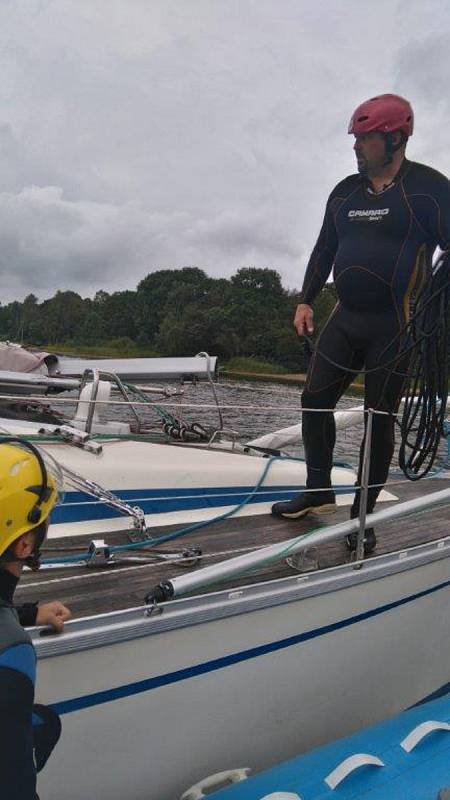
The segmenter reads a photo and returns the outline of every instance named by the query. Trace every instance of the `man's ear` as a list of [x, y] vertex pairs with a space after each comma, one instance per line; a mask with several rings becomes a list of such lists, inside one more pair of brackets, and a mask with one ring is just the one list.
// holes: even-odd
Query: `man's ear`
[[402, 133], [401, 131], [396, 131], [391, 134], [393, 146], [397, 146], [402, 143], [403, 138]]

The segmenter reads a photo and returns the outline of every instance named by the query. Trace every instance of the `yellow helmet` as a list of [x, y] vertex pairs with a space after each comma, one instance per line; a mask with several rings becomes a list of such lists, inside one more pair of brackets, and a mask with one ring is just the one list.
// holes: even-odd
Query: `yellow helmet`
[[0, 441], [0, 558], [11, 544], [30, 530], [46, 520], [58, 499], [58, 491], [56, 479], [48, 469], [40, 452], [35, 446], [25, 440], [6, 438]]

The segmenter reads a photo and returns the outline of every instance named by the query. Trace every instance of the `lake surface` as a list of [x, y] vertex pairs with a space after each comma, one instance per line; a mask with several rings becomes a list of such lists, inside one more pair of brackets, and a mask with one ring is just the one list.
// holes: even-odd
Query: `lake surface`
[[[247, 441], [275, 430], [297, 424], [301, 420], [300, 407], [301, 388], [290, 385], [262, 382], [233, 381], [224, 379], [215, 386], [219, 404], [225, 406], [222, 411], [224, 427], [238, 432], [242, 441]], [[363, 434], [363, 420], [358, 425], [344, 431], [338, 431], [335, 452], [335, 460], [345, 462], [355, 466], [358, 462], [360, 445]], [[182, 416], [186, 422], [199, 422], [205, 426], [215, 429], [219, 427], [219, 421], [217, 409], [200, 408], [171, 408], [178, 416]], [[214, 403], [211, 387], [205, 384], [200, 384], [196, 386], [185, 385], [183, 398], [178, 399], [180, 403], [198, 406]], [[338, 408], [343, 410], [363, 404], [363, 398], [347, 395], [341, 399]], [[447, 452], [446, 444], [443, 439], [439, 457], [443, 460]], [[292, 455], [302, 455], [302, 446], [288, 449]], [[394, 470], [398, 469], [397, 449], [392, 464]], [[152, 411], [149, 417], [155, 423], [156, 413]]]
[[[214, 384], [218, 401], [222, 408], [223, 423], [224, 429], [237, 432], [242, 443], [278, 429], [298, 424], [301, 420], [301, 387], [267, 382], [222, 379]], [[149, 403], [157, 403], [189, 424], [198, 422], [209, 430], [216, 430], [220, 428], [219, 414], [214, 404], [214, 396], [210, 385], [205, 382], [195, 385], [185, 383], [181, 397], [167, 399], [153, 394], [147, 394]], [[363, 435], [363, 423], [361, 414], [361, 422], [346, 430], [337, 431], [337, 438], [333, 460], [356, 467], [359, 460], [359, 450]], [[146, 426], [158, 431], [162, 430], [161, 419], [154, 408], [144, 409], [140, 406], [139, 413]], [[134, 418], [131, 413], [122, 406], [109, 406], [108, 417], [133, 423]], [[363, 406], [363, 397], [344, 395], [336, 410], [343, 410]], [[397, 444], [391, 468], [391, 477], [404, 477], [398, 466], [398, 444], [399, 434], [397, 430], [396, 435]], [[447, 462], [447, 444], [443, 438], [435, 468], [442, 466]], [[297, 445], [284, 450], [294, 456], [304, 456], [301, 442]], [[75, 407], [64, 405], [64, 411], [69, 414], [75, 412]], [[119, 396], [114, 394], [114, 399], [124, 400]], [[169, 400], [176, 405], [165, 405]], [[54, 401], [54, 407], [58, 409], [58, 404]]]

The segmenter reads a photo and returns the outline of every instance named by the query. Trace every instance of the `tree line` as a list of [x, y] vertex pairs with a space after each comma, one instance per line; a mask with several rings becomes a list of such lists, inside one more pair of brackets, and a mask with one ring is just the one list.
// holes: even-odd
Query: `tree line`
[[[0, 338], [38, 346], [61, 344], [75, 346], [107, 344], [120, 341], [126, 350], [127, 344], [137, 346], [151, 354], [165, 356], [185, 356], [205, 349], [225, 362], [236, 356], [249, 356], [299, 371], [305, 368], [308, 357], [291, 325], [299, 293], [283, 288], [279, 272], [268, 268], [243, 267], [229, 279], [210, 277], [196, 266], [179, 269], [164, 269], [149, 274], [138, 284], [137, 289], [113, 292], [98, 291], [94, 298], [83, 298], [75, 291], [57, 291], [53, 297], [40, 302], [34, 294], [29, 294], [22, 302], [14, 301], [0, 307]], [[334, 284], [326, 284], [315, 304], [315, 317], [318, 330], [323, 325], [336, 301]]]

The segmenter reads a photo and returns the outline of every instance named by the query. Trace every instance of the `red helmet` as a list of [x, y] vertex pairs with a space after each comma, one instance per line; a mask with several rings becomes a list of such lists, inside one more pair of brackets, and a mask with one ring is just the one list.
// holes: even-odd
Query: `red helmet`
[[408, 137], [412, 135], [413, 131], [414, 116], [412, 108], [408, 101], [398, 95], [390, 94], [384, 94], [372, 98], [358, 106], [353, 115], [349, 124], [348, 133], [358, 135], [374, 131], [386, 133], [401, 131]]

